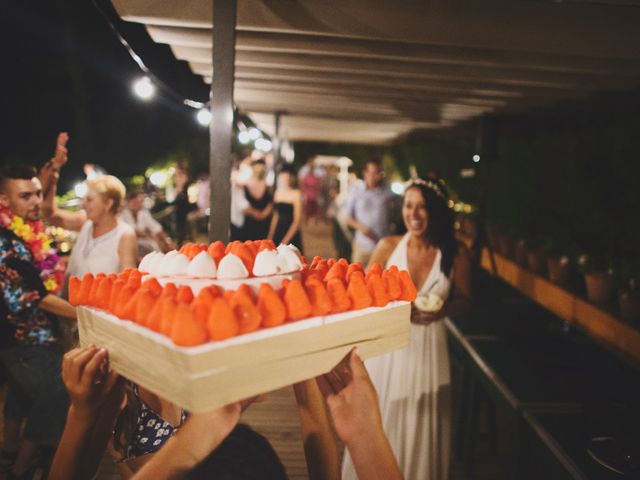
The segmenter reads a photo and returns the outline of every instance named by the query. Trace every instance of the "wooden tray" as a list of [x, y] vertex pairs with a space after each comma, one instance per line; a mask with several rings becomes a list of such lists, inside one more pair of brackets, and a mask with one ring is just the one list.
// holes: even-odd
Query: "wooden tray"
[[204, 411], [282, 387], [329, 372], [353, 347], [357, 345], [363, 359], [379, 355], [406, 346], [409, 340], [410, 322], [410, 302], [393, 302], [385, 307], [372, 307], [362, 310], [304, 320], [196, 347], [176, 347], [168, 338], [128, 321], [123, 321], [104, 311], [86, 307], [78, 307], [78, 321], [81, 346], [94, 344], [108, 349], [112, 367], [125, 377], [160, 396], [190, 411]]

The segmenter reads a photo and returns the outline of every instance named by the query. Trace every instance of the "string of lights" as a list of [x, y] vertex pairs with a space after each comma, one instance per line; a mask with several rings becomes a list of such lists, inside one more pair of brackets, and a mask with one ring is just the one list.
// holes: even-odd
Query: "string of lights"
[[[196, 110], [196, 119], [201, 126], [208, 126], [213, 118], [210, 109], [210, 101], [202, 102], [187, 98], [183, 96], [153, 73], [118, 30], [116, 26], [104, 9], [99, 5], [98, 0], [92, 0], [93, 5], [105, 21], [119, 42], [144, 74], [133, 83], [133, 91], [139, 98], [145, 101], [150, 101], [155, 95], [158, 86], [164, 94], [176, 102]], [[248, 117], [241, 115], [235, 106], [233, 115], [239, 120], [235, 123], [238, 130], [238, 140], [241, 144], [246, 145], [253, 142], [256, 149], [268, 153], [272, 148], [272, 142]]]

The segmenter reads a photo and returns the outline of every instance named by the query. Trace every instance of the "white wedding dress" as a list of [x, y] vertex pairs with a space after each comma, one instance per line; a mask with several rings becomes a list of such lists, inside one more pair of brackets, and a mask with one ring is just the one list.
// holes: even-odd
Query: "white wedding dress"
[[[439, 320], [427, 326], [412, 324], [408, 347], [368, 360], [365, 364], [378, 393], [383, 426], [405, 480], [444, 480], [448, 479], [451, 432], [450, 366], [444, 320]], [[441, 252], [438, 250], [431, 272], [418, 290], [419, 295], [434, 293], [447, 300], [451, 286], [451, 280], [441, 272]], [[407, 257], [407, 246], [409, 238], [408, 233], [400, 241], [387, 262], [386, 266], [396, 265], [400, 270], [408, 270]], [[344, 480], [356, 479], [357, 475], [349, 455], [346, 451], [341, 474]]]

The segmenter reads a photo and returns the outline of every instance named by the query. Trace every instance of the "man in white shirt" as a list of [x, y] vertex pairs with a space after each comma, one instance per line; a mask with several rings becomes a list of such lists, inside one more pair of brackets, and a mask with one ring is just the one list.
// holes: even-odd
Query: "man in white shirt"
[[160, 223], [155, 220], [149, 210], [143, 207], [144, 197], [142, 192], [138, 190], [132, 190], [127, 195], [126, 207], [120, 215], [121, 219], [133, 227], [136, 231], [138, 250], [138, 256], [141, 257], [152, 251], [167, 251], [171, 249], [171, 242], [167, 237]]

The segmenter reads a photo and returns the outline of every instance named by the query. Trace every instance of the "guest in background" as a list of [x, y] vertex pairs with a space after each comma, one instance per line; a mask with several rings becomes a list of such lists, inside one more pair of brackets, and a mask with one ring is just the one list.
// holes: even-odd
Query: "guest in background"
[[83, 209], [75, 212], [58, 209], [55, 200], [55, 185], [52, 190], [53, 194], [48, 199], [45, 217], [50, 224], [79, 232], [78, 236], [72, 250], [66, 274], [82, 277], [85, 273], [117, 273], [128, 267], [136, 268], [137, 264], [137, 251], [135, 230], [125, 222], [119, 219], [118, 215], [126, 194], [126, 189], [120, 180], [109, 175], [87, 180], [87, 192], [83, 200]]
[[356, 230], [352, 243], [352, 261], [367, 265], [373, 251], [378, 241], [384, 236], [390, 234], [390, 219], [389, 212], [393, 194], [383, 179], [383, 171], [381, 162], [376, 159], [371, 159], [366, 162], [363, 172], [364, 182], [355, 183], [350, 190], [348, 198], [344, 208], [348, 226]]
[[316, 173], [313, 157], [308, 160], [306, 165], [302, 167], [303, 173], [301, 171], [299, 176], [304, 207], [304, 214], [305, 224], [308, 225], [311, 218], [317, 223], [319, 212], [319, 208], [322, 180]]
[[175, 219], [175, 226], [176, 228], [175, 237], [179, 245], [183, 244], [186, 240], [194, 236], [194, 232], [188, 230], [188, 217], [189, 213], [197, 209], [196, 205], [189, 200], [188, 190], [190, 183], [187, 163], [181, 162], [175, 170], [175, 191], [176, 195], [173, 203]]
[[94, 179], [101, 176], [107, 175], [107, 171], [102, 167], [96, 164], [84, 163], [83, 170], [88, 181], [89, 180]]
[[297, 178], [293, 166], [289, 164], [283, 166], [278, 175], [277, 180], [277, 188], [274, 197], [274, 211], [271, 222], [268, 238], [274, 241], [276, 245], [282, 243], [287, 244], [292, 243], [302, 252], [303, 248], [300, 230], [300, 223], [302, 215], [302, 198], [300, 190], [297, 187]]
[[251, 165], [252, 174], [244, 188], [244, 194], [250, 208], [246, 210], [242, 236], [246, 240], [254, 240], [265, 239], [268, 234], [271, 221], [271, 215], [273, 208], [273, 196], [267, 185], [266, 180], [267, 169], [265, 160], [258, 159], [252, 162]]
[[127, 195], [126, 206], [120, 216], [122, 220], [135, 229], [137, 240], [137, 252], [138, 258], [142, 258], [147, 254], [153, 251], [161, 251], [166, 252], [175, 248], [175, 244], [166, 235], [161, 224], [155, 220], [147, 208], [144, 207], [144, 195], [142, 191], [138, 190], [131, 190]]

